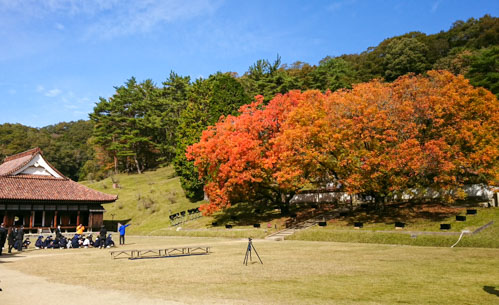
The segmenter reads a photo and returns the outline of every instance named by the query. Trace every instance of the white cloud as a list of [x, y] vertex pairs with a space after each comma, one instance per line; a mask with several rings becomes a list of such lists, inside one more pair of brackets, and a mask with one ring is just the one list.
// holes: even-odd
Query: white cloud
[[37, 85], [36, 90], [37, 92], [41, 93], [47, 97], [55, 97], [61, 94], [62, 92], [63, 91], [57, 88], [56, 88], [48, 90], [47, 91], [43, 85]]
[[431, 13], [435, 13], [437, 10], [441, 2], [441, 0], [439, 0], [435, 1], [432, 5], [432, 6], [430, 10]]
[[69, 109], [77, 109], [80, 108], [76, 105], [70, 104], [66, 104], [65, 103], [64, 108]]
[[355, 0], [342, 0], [340, 1], [336, 1], [332, 3], [327, 6], [327, 10], [332, 11], [330, 12], [335, 12], [339, 10], [340, 10], [346, 6], [348, 6], [353, 4], [357, 1]]
[[[126, 0], [122, 1], [114, 0], [46, 0], [42, 1], [34, 0], [0, 0], [0, 12], [12, 12], [32, 18], [58, 18], [63, 17], [79, 18], [85, 21], [86, 26], [81, 30], [85, 39], [102, 38], [109, 38], [131, 34], [148, 32], [160, 25], [211, 14], [218, 8], [223, 0], [191, 0], [187, 1], [181, 0]], [[64, 30], [65, 26], [61, 23], [55, 23], [55, 29]]]
[[133, 1], [113, 8], [116, 12], [113, 13], [113, 18], [102, 18], [98, 20], [89, 27], [86, 38], [96, 37], [105, 38], [110, 38], [132, 34], [148, 32], [161, 24], [170, 23], [180, 20], [190, 19], [199, 16], [213, 13], [217, 8], [219, 3], [207, 0], [195, 0], [191, 1], [175, 0], [159, 1], [151, 0], [149, 1]]
[[61, 94], [63, 92], [59, 89], [55, 88], [56, 89], [52, 89], [45, 92], [44, 95], [48, 97], [55, 97]]
[[46, 0], [42, 1], [36, 0], [0, 0], [0, 10], [9, 11], [21, 11], [26, 14], [40, 16], [51, 13], [66, 13], [70, 15], [85, 14], [94, 14], [100, 11], [110, 9], [119, 4], [119, 0], [104, 0], [106, 1], [98, 0]]

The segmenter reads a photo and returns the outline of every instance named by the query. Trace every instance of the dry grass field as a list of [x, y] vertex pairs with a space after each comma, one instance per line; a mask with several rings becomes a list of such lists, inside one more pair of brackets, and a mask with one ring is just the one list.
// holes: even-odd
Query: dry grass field
[[[298, 241], [283, 241], [279, 242], [255, 240], [254, 244], [264, 263], [259, 265], [256, 258], [247, 267], [242, 264], [248, 240], [239, 239], [180, 237], [150, 237], [128, 236], [125, 248], [132, 249], [160, 248], [178, 245], [212, 245], [212, 252], [208, 255], [133, 260], [123, 259], [111, 259], [108, 249], [33, 250], [0, 258], [0, 268], [19, 271], [28, 276], [36, 276], [54, 285], [63, 283], [83, 293], [96, 294], [94, 305], [105, 299], [98, 297], [102, 290], [121, 293], [124, 299], [116, 298], [122, 304], [133, 304], [142, 297], [157, 299], [159, 303], [176, 302], [190, 304], [498, 304], [499, 276], [499, 249], [418, 247], [370, 244]], [[10, 279], [1, 276], [2, 285], [7, 285]], [[31, 285], [30, 290], [37, 289], [36, 285]], [[135, 298], [127, 302], [126, 296]], [[35, 299], [28, 304], [37, 304]]]

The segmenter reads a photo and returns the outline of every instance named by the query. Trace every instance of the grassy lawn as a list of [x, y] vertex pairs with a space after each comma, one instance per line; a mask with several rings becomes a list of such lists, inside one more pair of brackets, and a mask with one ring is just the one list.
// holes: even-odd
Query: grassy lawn
[[149, 296], [195, 304], [371, 304], [497, 304], [499, 297], [487, 292], [487, 287], [499, 288], [499, 249], [420, 247], [324, 242], [294, 241], [273, 242], [255, 239], [254, 244], [265, 265], [255, 263], [247, 266], [242, 265], [248, 241], [242, 239], [167, 237], [150, 237], [128, 236], [128, 245], [121, 248], [135, 249], [156, 248], [193, 244], [212, 246], [212, 253], [208, 255], [185, 257], [133, 260], [121, 259], [111, 260], [108, 250], [90, 249], [48, 250], [33, 250], [24, 253], [25, 259], [16, 259], [5, 266], [57, 282], [82, 285], [91, 288], [106, 288], [131, 292], [138, 295]]

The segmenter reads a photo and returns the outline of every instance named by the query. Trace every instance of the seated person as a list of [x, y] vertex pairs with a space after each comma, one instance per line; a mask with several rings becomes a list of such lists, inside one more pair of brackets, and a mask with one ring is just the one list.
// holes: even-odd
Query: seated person
[[67, 247], [68, 242], [66, 238], [66, 237], [63, 236], [59, 241], [59, 247], [62, 249]]
[[78, 243], [80, 247], [82, 247], [84, 242], [85, 236], [83, 235], [81, 235], [78, 240]]
[[90, 245], [91, 247], [90, 242], [90, 241], [88, 237], [86, 238], [85, 238], [82, 245], [84, 248], [88, 248]]
[[111, 234], [109, 234], [105, 241], [105, 245], [107, 248], [114, 247], [115, 245], [114, 241], [112, 239]]
[[79, 235], [77, 234], [76, 233], [72, 239], [71, 244], [72, 248], [79, 248]]
[[42, 249], [44, 248], [43, 237], [41, 234], [36, 241], [35, 244], [35, 248], [38, 249]]
[[60, 245], [59, 244], [60, 239], [57, 238], [57, 235], [56, 237], [53, 241], [52, 243], [53, 249], [59, 249]]
[[93, 236], [91, 233], [88, 237], [88, 241], [89, 239], [90, 246], [94, 246]]
[[50, 248], [54, 247], [53, 246], [53, 243], [52, 236], [48, 236], [45, 240], [44, 243], [44, 247], [45, 249]]
[[24, 241], [23, 243], [23, 247], [26, 249], [28, 249], [28, 247], [31, 243], [30, 239], [29, 238], [28, 236]]
[[95, 241], [93, 246], [96, 248], [100, 247], [100, 238], [98, 235]]

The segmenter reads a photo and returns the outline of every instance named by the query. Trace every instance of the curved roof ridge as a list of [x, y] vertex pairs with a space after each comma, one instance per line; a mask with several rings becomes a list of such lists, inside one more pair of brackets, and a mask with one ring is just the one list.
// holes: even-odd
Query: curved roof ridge
[[31, 155], [32, 156], [36, 155], [38, 153], [43, 154], [41, 149], [38, 147], [31, 149], [20, 153], [5, 157], [4, 162], [12, 161], [13, 160], [27, 156]]
[[19, 156], [17, 157], [4, 162], [4, 163], [0, 164], [0, 176], [6, 176], [10, 175], [23, 167], [27, 164], [32, 160], [34, 156], [29, 154], [24, 154], [26, 155]]
[[46, 164], [50, 168], [63, 178], [67, 178], [62, 173], [43, 157], [43, 151], [38, 147], [31, 149], [14, 155], [8, 156], [4, 159], [4, 163], [0, 164], [0, 176], [9, 176], [13, 175], [31, 162], [36, 156], [40, 155], [40, 157]]

